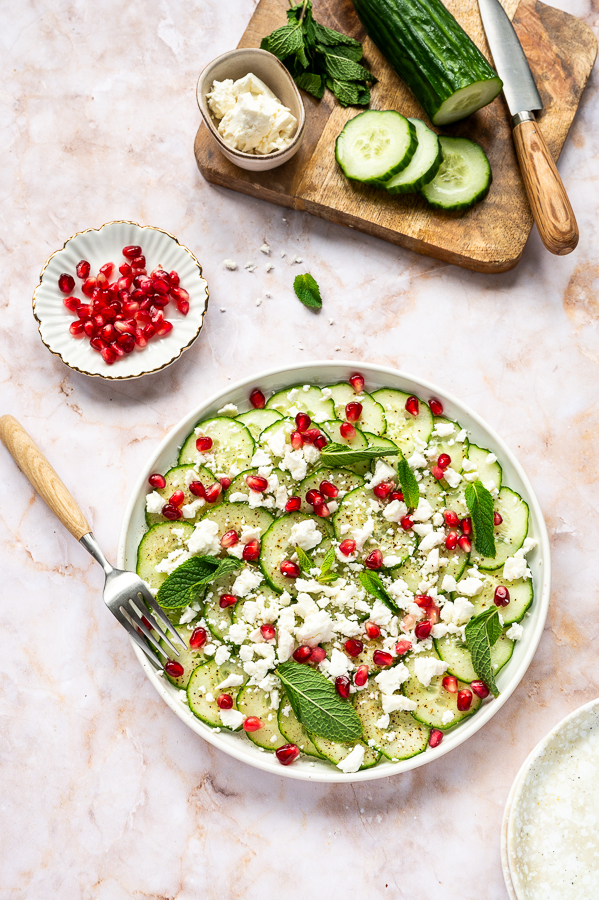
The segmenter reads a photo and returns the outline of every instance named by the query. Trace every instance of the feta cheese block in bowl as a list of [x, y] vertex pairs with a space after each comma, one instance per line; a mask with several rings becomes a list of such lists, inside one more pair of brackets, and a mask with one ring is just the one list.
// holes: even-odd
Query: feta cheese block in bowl
[[[526, 476], [507, 446], [474, 412], [442, 390], [392, 369], [366, 364], [321, 362], [258, 374], [205, 401], [169, 433], [142, 472], [125, 516], [119, 551], [120, 562], [146, 579], [190, 646], [168, 675], [156, 672], [140, 652], [137, 657], [164, 700], [197, 733], [232, 756], [268, 771], [304, 780], [355, 781], [383, 777], [419, 766], [457, 747], [500, 710], [525, 673], [542, 633], [549, 599], [549, 548], [543, 517]], [[473, 638], [489, 646], [475, 654]]]

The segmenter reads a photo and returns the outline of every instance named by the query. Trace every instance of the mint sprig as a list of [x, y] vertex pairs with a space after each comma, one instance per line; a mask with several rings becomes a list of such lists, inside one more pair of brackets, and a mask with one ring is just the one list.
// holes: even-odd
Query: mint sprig
[[340, 576], [331, 570], [335, 562], [335, 551], [332, 546], [326, 553], [322, 562], [319, 575], [318, 575], [316, 580], [321, 584], [327, 584], [335, 582]]
[[318, 284], [313, 277], [308, 273], [295, 276], [294, 283], [294, 290], [298, 298], [306, 307], [319, 310], [322, 306], [322, 300]]
[[308, 573], [313, 566], [313, 562], [304, 550], [301, 547], [297, 546], [294, 548], [298, 558], [298, 562], [300, 567], [304, 572]]
[[492, 558], [496, 557], [496, 550], [494, 534], [494, 508], [493, 499], [490, 493], [479, 480], [467, 485], [465, 489], [465, 500], [471, 515], [475, 548], [482, 556]]
[[402, 456], [398, 463], [398, 475], [404, 497], [404, 501], [408, 507], [414, 509], [418, 506], [420, 498], [420, 493], [418, 483], [406, 459]]
[[321, 464], [330, 467], [348, 466], [365, 461], [370, 461], [381, 457], [390, 456], [397, 456], [399, 452], [398, 448], [378, 447], [369, 447], [361, 449], [353, 449], [344, 444], [333, 442], [325, 446], [321, 453]]
[[502, 631], [497, 608], [491, 608], [470, 620], [465, 628], [466, 643], [470, 652], [474, 669], [477, 675], [486, 685], [496, 698], [499, 694], [495, 681], [491, 657], [491, 648], [497, 641], [501, 635]]
[[319, 672], [305, 665], [290, 660], [277, 667], [276, 673], [282, 682], [294, 712], [301, 723], [310, 732], [332, 741], [347, 742], [362, 739], [362, 726], [353, 705], [347, 700], [343, 700], [336, 691], [334, 685]]
[[159, 604], [166, 609], [174, 609], [184, 607], [201, 597], [208, 585], [222, 576], [243, 567], [244, 563], [235, 557], [220, 559], [210, 556], [196, 556], [179, 565], [166, 579], [159, 588], [157, 598]]
[[382, 602], [396, 615], [400, 615], [401, 611], [386, 590], [378, 574], [371, 571], [361, 571], [358, 576], [361, 584], [367, 592]]

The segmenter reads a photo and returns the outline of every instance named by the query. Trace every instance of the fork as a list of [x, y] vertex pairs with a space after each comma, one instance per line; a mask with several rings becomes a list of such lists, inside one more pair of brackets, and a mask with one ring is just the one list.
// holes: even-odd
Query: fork
[[108, 562], [93, 535], [84, 515], [62, 481], [27, 432], [13, 416], [0, 416], [0, 438], [25, 476], [50, 509], [66, 528], [102, 567], [105, 573], [104, 602], [130, 636], [159, 670], [164, 666], [146, 642], [149, 642], [166, 659], [166, 652], [152, 632], [159, 636], [178, 657], [179, 652], [173, 643], [157, 623], [156, 617], [185, 649], [185, 643], [153, 597], [147, 585], [135, 573], [116, 569]]

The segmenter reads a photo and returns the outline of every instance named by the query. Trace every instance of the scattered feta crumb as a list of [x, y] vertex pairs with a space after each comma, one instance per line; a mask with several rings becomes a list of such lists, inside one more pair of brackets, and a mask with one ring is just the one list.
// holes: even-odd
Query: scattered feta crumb
[[265, 242], [260, 248], [261, 252], [267, 255], [270, 255], [270, 246]]
[[231, 259], [225, 259], [224, 261], [224, 265], [228, 270], [232, 271], [237, 269], [237, 263]]
[[[265, 268], [266, 272], [268, 273], [272, 271], [275, 268], [273, 263], [268, 263]], [[271, 295], [266, 295], [269, 296]]]
[[446, 710], [442, 715], [441, 720], [443, 725], [448, 725], [455, 717], [454, 712], [450, 710]]
[[441, 660], [430, 657], [417, 657], [414, 663], [414, 670], [417, 678], [423, 686], [428, 687], [433, 677], [443, 674], [447, 669], [448, 664]]
[[358, 772], [364, 760], [365, 750], [364, 746], [357, 744], [346, 757], [337, 764], [337, 767], [346, 774]]
[[226, 416], [233, 417], [237, 415], [239, 411], [236, 405], [228, 403], [218, 410], [217, 414], [220, 416]]
[[146, 496], [146, 509], [149, 514], [159, 514], [165, 504], [164, 498], [156, 491], [153, 491]]
[[522, 638], [524, 629], [522, 625], [518, 623], [513, 623], [510, 627], [506, 632], [506, 636], [508, 639], [518, 641]]
[[241, 726], [244, 720], [244, 715], [237, 710], [231, 709], [220, 709], [220, 718], [223, 725], [228, 728], [236, 730]]

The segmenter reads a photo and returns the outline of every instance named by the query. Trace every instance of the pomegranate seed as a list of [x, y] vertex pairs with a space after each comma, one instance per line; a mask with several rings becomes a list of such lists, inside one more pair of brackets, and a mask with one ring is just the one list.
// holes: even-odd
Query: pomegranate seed
[[199, 497], [205, 499], [206, 495], [205, 489], [203, 483], [196, 481], [189, 484], [189, 490], [194, 496]]
[[446, 524], [450, 527], [456, 527], [459, 522], [458, 514], [450, 510], [446, 510], [444, 514], [444, 520]]
[[178, 287], [176, 288], [172, 288], [170, 292], [172, 298], [176, 300], [178, 303], [184, 301], [189, 301], [189, 293], [183, 288]]
[[414, 631], [415, 635], [418, 640], [424, 640], [429, 637], [432, 629], [432, 625], [430, 621], [426, 620], [417, 624]]
[[260, 628], [261, 634], [266, 641], [275, 639], [276, 632], [275, 627], [269, 623], [264, 623]]
[[354, 677], [354, 684], [358, 687], [363, 687], [366, 683], [368, 679], [369, 673], [369, 667], [366, 665], [362, 665], [357, 668]]
[[231, 484], [231, 478], [227, 477], [228, 476], [224, 476], [219, 479], [219, 482], [223, 490], [227, 491]]
[[345, 409], [345, 413], [347, 421], [352, 423], [357, 421], [360, 419], [363, 409], [362, 404], [356, 401], [352, 401], [346, 405]]
[[184, 492], [180, 490], [176, 490], [170, 497], [168, 502], [176, 507], [180, 507], [184, 503], [185, 497]]
[[438, 456], [437, 465], [442, 469], [446, 469], [451, 463], [451, 458], [447, 453], [443, 453]]
[[207, 640], [207, 634], [206, 630], [202, 627], [197, 627], [193, 631], [189, 640], [189, 645], [191, 649], [199, 649], [204, 646]]
[[121, 275], [130, 277], [131, 275], [131, 266], [126, 263], [119, 266], [119, 272]]
[[444, 470], [438, 466], [432, 466], [431, 472], [434, 478], [438, 481], [442, 480], [444, 477]]
[[448, 675], [443, 677], [442, 683], [444, 688], [451, 693], [457, 693], [458, 689], [458, 682], [455, 676]]
[[501, 525], [503, 521], [502, 517], [499, 513], [495, 512], [494, 515], [494, 525], [497, 526]]
[[84, 280], [88, 277], [91, 269], [90, 263], [85, 260], [81, 260], [76, 267], [76, 273], [79, 279]]
[[472, 532], [472, 522], [470, 518], [465, 518], [460, 521], [459, 525], [461, 530], [464, 535], [470, 535]]
[[101, 337], [95, 337], [90, 340], [90, 346], [95, 350], [100, 352], [107, 347], [106, 342], [103, 341]]
[[383, 559], [382, 552], [378, 549], [371, 552], [364, 560], [364, 564], [367, 569], [375, 570], [381, 568], [383, 564]]
[[418, 416], [419, 412], [419, 402], [418, 398], [414, 396], [410, 396], [407, 400], [405, 406], [406, 411], [414, 416]]
[[142, 621], [145, 626], [148, 630], [154, 630], [154, 626], [152, 624], [146, 617], [142, 615]]
[[435, 398], [431, 398], [429, 401], [429, 406], [434, 416], [442, 416], [444, 409], [442, 404], [439, 400]]
[[75, 282], [74, 278], [70, 275], [66, 273], [62, 273], [59, 277], [58, 284], [60, 291], [66, 294], [70, 294], [73, 290], [75, 286]]
[[379, 626], [375, 622], [367, 621], [365, 627], [366, 633], [369, 639], [374, 639], [380, 636], [381, 631]]
[[310, 428], [303, 432], [302, 431], [304, 443], [313, 443], [318, 438], [322, 436], [320, 431], [316, 428]]
[[108, 286], [108, 280], [104, 274], [100, 273], [96, 276], [96, 283], [97, 287], [103, 290], [106, 290]]
[[201, 436], [196, 439], [196, 449], [200, 452], [207, 452], [211, 450], [213, 445], [213, 441], [211, 437], [205, 436]]
[[262, 391], [258, 389], [254, 389], [250, 395], [250, 402], [254, 408], [259, 409], [264, 409], [266, 402], [266, 398]]
[[141, 269], [146, 267], [146, 261], [145, 256], [141, 255], [140, 256], [133, 258], [131, 263], [131, 267], [137, 269]]
[[263, 492], [268, 487], [268, 483], [267, 479], [262, 476], [256, 475], [248, 475], [245, 479], [246, 483], [250, 489], [256, 492]]
[[404, 500], [404, 496], [402, 492], [400, 491], [392, 491], [390, 495], [389, 494], [389, 499], [391, 502], [395, 500], [402, 501]]
[[510, 597], [509, 590], [504, 586], [500, 586], [502, 585], [496, 587], [494, 594], [494, 604], [499, 607], [503, 607], [507, 606], [510, 602]]
[[458, 536], [457, 532], [449, 532], [445, 540], [445, 545], [447, 549], [452, 550], [456, 548], [458, 541]]
[[275, 755], [277, 759], [282, 765], [287, 766], [293, 763], [299, 756], [300, 752], [298, 747], [294, 744], [288, 744], [282, 746], [275, 751]]
[[295, 418], [296, 425], [299, 432], [304, 432], [309, 429], [311, 424], [311, 420], [310, 416], [303, 412], [299, 412]]
[[459, 691], [457, 695], [457, 707], [459, 711], [468, 711], [471, 707], [473, 696], [472, 691], [468, 689], [464, 689]]
[[315, 514], [320, 517], [328, 517], [330, 514], [330, 510], [328, 506], [324, 503], [319, 504], [315, 505], [314, 510]]
[[396, 653], [399, 656], [405, 655], [408, 651], [412, 649], [412, 643], [407, 640], [401, 640], [397, 642], [395, 647]]
[[348, 699], [350, 694], [350, 688], [351, 684], [349, 678], [346, 676], [338, 676], [335, 680], [335, 687], [337, 692], [342, 699]]
[[126, 258], [131, 260], [141, 255], [142, 253], [142, 247], [135, 245], [130, 245], [123, 248], [122, 253]]
[[143, 333], [142, 329], [137, 329], [135, 335], [135, 341], [136, 345], [142, 349], [147, 346], [147, 340]]
[[345, 539], [340, 543], [339, 548], [340, 553], [345, 556], [349, 556], [356, 552], [356, 541], [352, 539]]
[[108, 278], [110, 278], [115, 267], [114, 263], [110, 262], [100, 267], [99, 272]]
[[188, 314], [190, 306], [188, 301], [182, 300], [177, 302], [177, 309], [181, 314], [185, 316]]
[[73, 312], [76, 312], [80, 305], [80, 301], [74, 297], [67, 297], [63, 299], [63, 303], [66, 308]]
[[290, 442], [293, 450], [298, 450], [302, 447], [304, 442], [301, 433], [298, 431], [294, 431], [290, 437]]
[[428, 609], [434, 604], [433, 600], [430, 596], [426, 595], [415, 595], [414, 602], [422, 609]]
[[326, 657], [326, 651], [318, 646], [314, 648], [313, 647], [310, 659], [310, 663], [317, 664], [323, 661]]
[[184, 667], [178, 662], [170, 659], [165, 662], [164, 669], [166, 674], [174, 678], [181, 677], [184, 673]]
[[162, 507], [161, 514], [166, 518], [170, 520], [179, 520], [182, 516], [182, 512], [178, 507], [168, 503]]
[[205, 498], [208, 503], [215, 503], [218, 499], [222, 492], [222, 486], [219, 482], [215, 482], [207, 487], [205, 490]]
[[180, 283], [180, 280], [178, 274], [175, 270], [174, 270], [169, 273], [169, 280], [172, 287], [178, 287]]
[[88, 277], [84, 282], [81, 288], [83, 293], [87, 296], [91, 296], [92, 293], [96, 286], [96, 277]]
[[434, 748], [440, 745], [443, 739], [443, 733], [438, 729], [432, 729], [429, 738], [429, 747]]
[[322, 505], [324, 502], [324, 498], [322, 494], [318, 491], [314, 489], [307, 491], [306, 498], [307, 503], [313, 506]]
[[484, 682], [480, 681], [473, 681], [470, 685], [471, 690], [476, 694], [479, 698], [484, 699], [488, 696], [490, 692], [488, 688]]
[[457, 542], [459, 546], [464, 552], [469, 553], [471, 550], [471, 543], [470, 539], [466, 536], [462, 535]]
[[321, 451], [326, 446], [327, 442], [326, 438], [321, 434], [315, 439], [313, 443], [317, 450]]
[[412, 517], [409, 515], [403, 517], [400, 521], [401, 526], [404, 531], [408, 531], [412, 529], [414, 523]]
[[244, 547], [242, 556], [243, 560], [248, 561], [255, 561], [259, 558], [261, 550], [261, 544], [257, 539], [253, 539], [247, 543]]
[[288, 578], [296, 578], [300, 576], [301, 572], [300, 568], [297, 564], [290, 560], [283, 560], [280, 565], [280, 570], [283, 575]]
[[374, 495], [380, 499], [384, 499], [390, 494], [393, 489], [394, 485], [392, 482], [382, 482], [374, 487], [373, 490]]
[[69, 330], [72, 336], [78, 337], [83, 336], [84, 332], [84, 324], [82, 320], [77, 320], [70, 323]]
[[340, 433], [342, 437], [348, 440], [351, 440], [356, 437], [357, 432], [354, 426], [348, 422], [344, 422], [340, 427]]
[[264, 727], [262, 720], [255, 716], [251, 716], [244, 720], [243, 727], [243, 731], [250, 732], [254, 732]]
[[337, 497], [339, 493], [339, 489], [335, 485], [329, 481], [323, 480], [319, 486], [320, 491], [325, 497], [329, 498], [333, 498]]
[[116, 358], [116, 354], [111, 347], [107, 346], [101, 352], [102, 357], [104, 361], [107, 365], [112, 365]]
[[376, 666], [384, 667], [388, 667], [392, 665], [393, 659], [391, 653], [385, 651], [379, 650], [375, 650], [373, 654], [373, 661]]
[[222, 694], [218, 696], [216, 701], [219, 708], [227, 710], [232, 708], [233, 704], [233, 698], [228, 694]]
[[359, 640], [355, 639], [348, 639], [344, 645], [346, 651], [350, 657], [355, 657], [359, 656], [362, 652], [364, 648], [363, 642]]
[[102, 328], [101, 335], [104, 340], [108, 342], [112, 341], [116, 338], [117, 334], [112, 324], [107, 324]]
[[236, 530], [230, 530], [223, 534], [220, 541], [222, 547], [226, 549], [233, 546], [239, 542], [239, 536]]
[[233, 606], [238, 602], [238, 598], [233, 595], [229, 594], [224, 594], [220, 596], [219, 603], [220, 608], [225, 609]]
[[296, 662], [303, 663], [308, 661], [312, 655], [312, 648], [307, 645], [302, 645], [295, 650], [293, 654], [293, 658]]
[[408, 614], [402, 619], [400, 624], [401, 628], [404, 632], [410, 631], [415, 625], [417, 620], [415, 616], [411, 614]]
[[301, 497], [290, 497], [286, 504], [285, 509], [286, 512], [291, 512], [298, 511], [301, 506]]
[[165, 320], [161, 323], [157, 329], [157, 335], [161, 337], [171, 332], [173, 328], [173, 326], [171, 322]]
[[151, 486], [156, 489], [163, 489], [166, 485], [166, 481], [163, 475], [156, 473], [150, 475], [148, 481]]
[[348, 379], [353, 388], [356, 393], [360, 393], [364, 390], [365, 384], [365, 380], [363, 376], [359, 373], [355, 373]]

